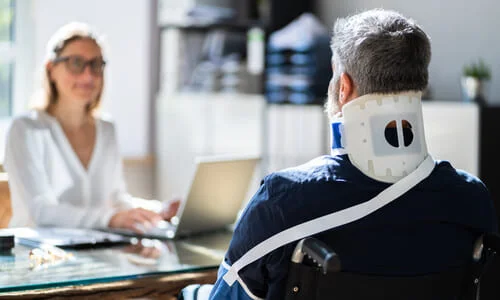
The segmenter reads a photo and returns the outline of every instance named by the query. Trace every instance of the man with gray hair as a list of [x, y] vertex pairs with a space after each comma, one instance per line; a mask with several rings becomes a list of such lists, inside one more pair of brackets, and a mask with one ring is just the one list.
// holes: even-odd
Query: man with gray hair
[[342, 98], [348, 93], [340, 93], [340, 83], [349, 81], [350, 86], [354, 83], [351, 98], [369, 94], [378, 93], [383, 94], [410, 91], [422, 91], [426, 88], [428, 81], [428, 67], [431, 56], [431, 50], [429, 38], [423, 30], [412, 20], [406, 19], [398, 13], [381, 10], [372, 10], [344, 19], [339, 19], [335, 24], [331, 46], [333, 54], [332, 63], [334, 73], [329, 91], [328, 101], [326, 103], [328, 115], [331, 119], [334, 114], [340, 111], [339, 99], [342, 103], [351, 100]]
[[301, 166], [284, 170], [266, 176], [257, 192], [247, 206], [236, 228], [229, 249], [219, 270], [219, 277], [211, 292], [210, 299], [283, 299], [290, 259], [297, 240], [312, 235], [331, 246], [339, 256], [344, 272], [401, 276], [434, 273], [465, 265], [470, 259], [474, 241], [482, 233], [496, 230], [496, 218], [487, 189], [480, 180], [462, 171], [454, 169], [447, 161], [434, 161], [427, 151], [421, 109], [421, 93], [428, 81], [428, 67], [431, 55], [429, 38], [415, 22], [393, 11], [371, 10], [336, 21], [331, 45], [333, 74], [328, 93], [327, 111], [331, 121], [332, 154], [317, 158]]

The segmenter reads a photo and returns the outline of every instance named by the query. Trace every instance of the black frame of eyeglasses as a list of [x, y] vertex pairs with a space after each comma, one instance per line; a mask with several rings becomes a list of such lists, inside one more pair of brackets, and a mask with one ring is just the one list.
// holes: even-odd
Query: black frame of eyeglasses
[[[87, 66], [89, 66], [92, 74], [99, 75], [103, 74], [101, 73], [94, 73], [92, 70], [91, 63], [97, 59], [98, 58], [94, 58], [90, 60], [84, 60], [82, 71], [78, 73], [70, 72], [76, 74], [82, 74], [85, 70]], [[56, 64], [62, 62], [68, 62], [71, 58], [75, 57], [79, 57], [76, 55], [71, 55], [67, 56], [64, 56], [58, 57], [52, 60], [53, 63]], [[102, 59], [101, 59], [103, 70], [106, 65], [106, 61]]]

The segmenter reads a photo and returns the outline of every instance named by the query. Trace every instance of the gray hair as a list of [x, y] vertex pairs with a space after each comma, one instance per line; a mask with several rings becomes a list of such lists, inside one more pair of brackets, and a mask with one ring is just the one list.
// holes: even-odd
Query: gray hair
[[428, 81], [428, 67], [431, 57], [430, 40], [426, 33], [412, 20], [406, 18], [397, 12], [374, 9], [347, 18], [339, 19], [335, 22], [331, 46], [333, 55], [332, 59], [337, 77], [343, 72], [350, 75], [359, 96], [372, 93], [391, 93], [407, 91], [422, 91], [426, 88]]

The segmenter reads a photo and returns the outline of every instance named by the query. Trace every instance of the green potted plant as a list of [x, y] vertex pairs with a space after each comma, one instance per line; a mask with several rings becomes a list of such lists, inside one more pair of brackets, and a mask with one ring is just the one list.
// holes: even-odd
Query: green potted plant
[[473, 101], [483, 105], [486, 103], [486, 89], [489, 82], [491, 78], [491, 70], [489, 66], [480, 58], [477, 62], [473, 62], [464, 66], [461, 80], [462, 92], [464, 101], [469, 102]]

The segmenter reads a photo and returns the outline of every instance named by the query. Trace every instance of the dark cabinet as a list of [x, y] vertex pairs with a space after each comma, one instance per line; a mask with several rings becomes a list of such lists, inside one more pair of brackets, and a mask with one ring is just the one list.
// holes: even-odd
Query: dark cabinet
[[[500, 179], [499, 175], [500, 169], [500, 155], [496, 152], [500, 150], [500, 144], [499, 140], [500, 136], [500, 107], [481, 107], [480, 113], [480, 177], [489, 189], [498, 217], [500, 216]], [[497, 282], [500, 278], [500, 256], [497, 256], [492, 262], [486, 272], [481, 284], [481, 300], [496, 300], [500, 299], [500, 287]], [[464, 137], [464, 142], [467, 142], [467, 137]]]
[[[496, 152], [500, 151], [500, 106], [498, 107], [484, 107], [480, 109], [480, 177], [488, 188], [494, 201], [495, 207], [497, 212], [497, 216], [500, 216], [500, 179], [499, 175], [500, 169], [500, 155]], [[466, 137], [464, 137], [464, 142], [466, 142]]]

